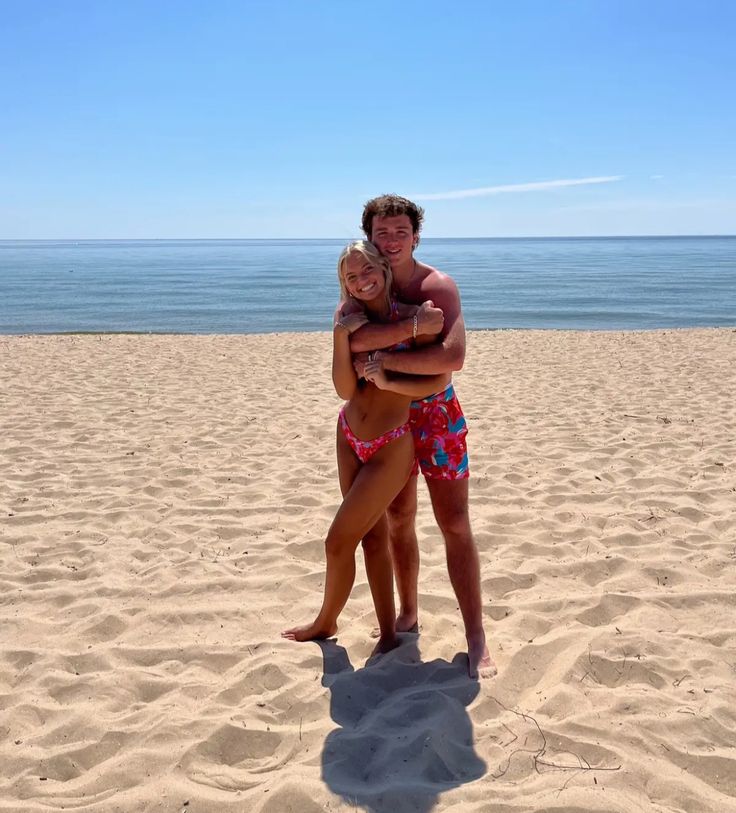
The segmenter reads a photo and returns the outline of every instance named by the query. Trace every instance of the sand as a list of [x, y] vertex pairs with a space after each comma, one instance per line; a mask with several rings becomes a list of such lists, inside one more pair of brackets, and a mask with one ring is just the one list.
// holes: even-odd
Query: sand
[[481, 558], [484, 613], [498, 677], [474, 683], [465, 676], [463, 630], [425, 488], [420, 487], [421, 634], [367, 667], [374, 619], [360, 554], [358, 578], [335, 642], [299, 644], [279, 639], [283, 627], [310, 619], [320, 604], [323, 579], [323, 537], [339, 502], [333, 444], [338, 401], [329, 381], [330, 338], [327, 333], [259, 336], [4, 336], [0, 346], [0, 811], [158, 811], [275, 813], [366, 810], [374, 813], [516, 811], [736, 811], [736, 330], [715, 329], [616, 333], [537, 331], [472, 332], [465, 369], [455, 379], [470, 425], [472, 519]]

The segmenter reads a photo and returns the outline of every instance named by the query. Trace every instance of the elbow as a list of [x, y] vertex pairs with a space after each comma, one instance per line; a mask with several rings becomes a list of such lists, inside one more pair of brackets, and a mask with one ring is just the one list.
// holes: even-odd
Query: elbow
[[356, 389], [356, 385], [347, 385], [343, 382], [333, 381], [335, 390], [339, 398], [345, 401], [349, 401], [353, 396]]
[[461, 350], [450, 353], [448, 359], [448, 364], [450, 371], [455, 372], [460, 371], [464, 365], [465, 354], [464, 350]]

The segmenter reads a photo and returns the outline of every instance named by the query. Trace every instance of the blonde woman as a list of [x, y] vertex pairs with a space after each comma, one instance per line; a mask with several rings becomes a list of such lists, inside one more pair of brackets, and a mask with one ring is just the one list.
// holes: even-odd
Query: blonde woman
[[323, 604], [312, 624], [285, 630], [281, 636], [297, 641], [329, 638], [337, 632], [337, 620], [350, 594], [355, 578], [355, 550], [362, 539], [368, 580], [377, 616], [380, 636], [374, 652], [387, 652], [397, 645], [393, 588], [393, 576], [388, 540], [386, 509], [406, 483], [414, 465], [414, 446], [409, 420], [411, 401], [437, 392], [443, 385], [443, 377], [385, 374], [379, 362], [370, 360], [364, 365], [360, 379], [354, 366], [349, 343], [350, 334], [366, 323], [411, 320], [413, 340], [391, 347], [395, 351], [411, 346], [420, 336], [421, 323], [441, 325], [441, 319], [420, 319], [432, 306], [427, 302], [420, 308], [399, 303], [393, 296], [390, 264], [369, 241], [357, 241], [345, 247], [338, 261], [338, 274], [344, 302], [353, 306], [339, 311], [334, 325], [332, 375], [336, 391], [346, 402], [339, 414], [337, 432], [337, 461], [343, 501], [329, 529], [325, 543], [326, 573]]

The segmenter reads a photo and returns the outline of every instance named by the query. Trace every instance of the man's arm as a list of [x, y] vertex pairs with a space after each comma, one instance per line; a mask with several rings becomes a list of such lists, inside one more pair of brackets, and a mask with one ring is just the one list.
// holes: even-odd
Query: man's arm
[[365, 378], [375, 384], [379, 389], [391, 391], [409, 396], [415, 400], [427, 397], [440, 391], [447, 386], [447, 377], [443, 375], [409, 375], [398, 373], [386, 373], [380, 362], [374, 360], [366, 363], [365, 368]]
[[423, 290], [423, 295], [431, 297], [436, 306], [441, 309], [444, 315], [444, 325], [438, 342], [433, 344], [410, 351], [392, 352], [378, 352], [376, 356], [382, 363], [385, 370], [409, 374], [424, 375], [445, 374], [460, 370], [463, 366], [465, 354], [465, 328], [459, 293], [453, 279], [436, 271]]
[[[367, 352], [386, 347], [410, 339], [414, 336], [414, 315], [403, 319], [388, 323], [371, 323], [364, 326], [350, 336], [350, 345], [353, 353]], [[427, 335], [438, 334], [442, 330], [444, 322], [444, 316], [440, 308], [430, 301], [425, 301], [418, 308], [416, 312], [417, 328], [417, 335]]]

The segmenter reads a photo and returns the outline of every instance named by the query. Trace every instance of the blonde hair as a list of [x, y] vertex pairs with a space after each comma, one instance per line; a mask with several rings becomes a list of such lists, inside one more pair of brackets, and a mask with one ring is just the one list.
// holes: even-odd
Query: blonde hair
[[337, 265], [338, 278], [343, 299], [353, 298], [347, 289], [345, 281], [345, 268], [349, 257], [353, 254], [358, 254], [366, 260], [374, 267], [383, 271], [385, 282], [384, 294], [386, 298], [386, 302], [389, 307], [393, 297], [393, 280], [390, 263], [378, 250], [375, 245], [367, 240], [357, 240], [347, 245], [340, 255]]

